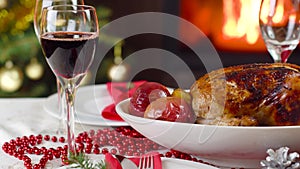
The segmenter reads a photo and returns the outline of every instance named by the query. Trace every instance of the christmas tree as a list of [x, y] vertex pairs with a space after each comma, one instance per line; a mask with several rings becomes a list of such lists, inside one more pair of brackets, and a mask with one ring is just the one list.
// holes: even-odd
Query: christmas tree
[[[55, 77], [44, 59], [38, 40], [34, 32], [33, 23], [33, 19], [35, 0], [0, 0], [0, 68], [0, 97], [36, 97], [47, 96], [52, 93], [56, 92], [56, 82]], [[101, 26], [107, 23], [111, 12], [109, 9], [101, 6], [97, 6], [98, 15], [101, 19], [99, 22]]]

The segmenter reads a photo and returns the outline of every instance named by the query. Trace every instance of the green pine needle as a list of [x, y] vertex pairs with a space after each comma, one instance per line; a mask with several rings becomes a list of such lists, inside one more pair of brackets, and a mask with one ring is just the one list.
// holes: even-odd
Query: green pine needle
[[91, 161], [89, 157], [83, 153], [81, 152], [77, 153], [71, 153], [69, 159], [67, 161], [69, 164], [73, 164], [72, 168], [90, 169], [106, 169], [106, 166], [104, 161], [102, 159], [102, 161], [95, 164], [93, 161]]

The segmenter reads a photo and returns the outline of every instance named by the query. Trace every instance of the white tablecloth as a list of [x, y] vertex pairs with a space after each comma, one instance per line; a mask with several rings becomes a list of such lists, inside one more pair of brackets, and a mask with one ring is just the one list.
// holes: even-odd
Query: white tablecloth
[[[45, 98], [14, 98], [8, 99], [0, 98], [0, 117], [1, 121], [0, 126], [0, 143], [1, 147], [0, 152], [0, 169], [23, 169], [24, 167], [23, 161], [21, 161], [7, 154], [2, 150], [2, 146], [4, 142], [8, 142], [12, 139], [23, 136], [28, 136], [32, 134], [36, 135], [42, 133], [46, 134], [48, 130], [49, 131], [53, 132], [53, 129], [57, 129], [59, 124], [59, 120], [55, 118], [50, 115], [44, 110], [43, 105]], [[76, 129], [77, 132], [85, 131], [91, 128], [90, 126], [85, 126], [77, 124]], [[53, 161], [49, 166], [54, 166], [52, 167], [46, 167], [49, 168], [57, 168], [54, 164], [58, 162]]]
[[[36, 135], [39, 134], [47, 134], [48, 131], [51, 132], [58, 128], [59, 123], [58, 119], [53, 117], [48, 113], [44, 109], [43, 105], [47, 98], [14, 98], [8, 99], [0, 98], [0, 117], [1, 121], [0, 126], [0, 169], [23, 169], [24, 167], [23, 161], [21, 161], [7, 154], [2, 150], [2, 146], [4, 142], [8, 142], [12, 139], [23, 136], [29, 136], [32, 134]], [[76, 126], [76, 134], [83, 131], [87, 131], [91, 129], [104, 128], [100, 126], [88, 126], [77, 123]], [[47, 163], [47, 168], [57, 168], [61, 163], [60, 159], [54, 160]]]

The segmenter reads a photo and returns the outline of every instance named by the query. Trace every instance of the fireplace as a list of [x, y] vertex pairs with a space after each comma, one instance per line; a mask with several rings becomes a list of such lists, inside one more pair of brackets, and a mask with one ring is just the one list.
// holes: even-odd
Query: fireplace
[[[194, 0], [180, 0], [178, 11], [179, 16], [191, 22], [207, 35], [218, 51], [225, 66], [247, 63], [260, 62], [274, 62], [267, 51], [262, 37], [260, 31], [258, 17], [261, 0], [216, 0], [212, 1]], [[201, 39], [195, 39], [196, 36], [191, 35], [187, 36], [186, 35], [187, 30], [183, 27], [179, 27], [179, 31], [180, 35], [191, 43], [196, 43]], [[288, 62], [299, 64], [300, 59], [296, 56], [300, 54], [298, 47], [292, 54]]]
[[[191, 0], [187, 1], [183, 0], [180, 3], [180, 10], [179, 15], [185, 19], [193, 23], [209, 37], [217, 49], [222, 50], [230, 51], [255, 52], [262, 52], [266, 51], [264, 43], [260, 33], [258, 21], [258, 16], [260, 4], [260, 0], [252, 1], [254, 0], [225, 0], [209, 1]], [[194, 44], [197, 40], [192, 38], [197, 36], [189, 35], [191, 36], [182, 36], [182, 38], [189, 38], [187, 40]], [[187, 29], [186, 31], [184, 27], [180, 27], [180, 35], [186, 35]]]

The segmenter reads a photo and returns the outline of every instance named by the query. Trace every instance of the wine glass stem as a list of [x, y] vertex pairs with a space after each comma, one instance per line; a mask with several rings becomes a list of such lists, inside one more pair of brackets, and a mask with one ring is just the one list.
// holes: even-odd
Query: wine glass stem
[[57, 79], [57, 86], [58, 102], [58, 108], [60, 115], [58, 129], [57, 128], [56, 134], [63, 134], [67, 133], [65, 131], [66, 127], [65, 129], [66, 123], [65, 125], [66, 115], [65, 116], [66, 112], [64, 109], [65, 105], [65, 97], [64, 99], [65, 93], [63, 89], [61, 84], [60, 83], [58, 77]]
[[65, 115], [67, 116], [67, 122], [66, 120], [67, 128], [67, 134], [68, 152], [69, 157], [71, 153], [75, 154], [76, 153], [75, 136], [75, 121], [74, 123], [75, 107], [74, 105], [75, 101], [75, 95], [76, 89], [75, 85], [71, 82], [69, 82], [64, 88], [65, 92], [66, 108], [65, 106], [64, 111], [66, 111]]

